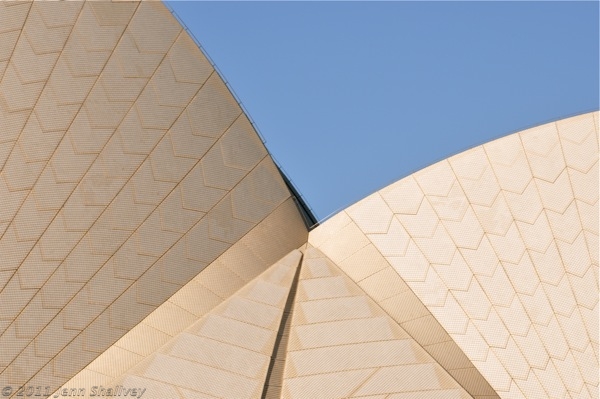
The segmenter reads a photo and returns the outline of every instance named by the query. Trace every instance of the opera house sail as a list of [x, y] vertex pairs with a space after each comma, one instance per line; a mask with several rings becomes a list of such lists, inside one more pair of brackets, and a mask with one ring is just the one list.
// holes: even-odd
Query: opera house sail
[[401, 399], [479, 398], [598, 398], [598, 112], [584, 114], [515, 133], [443, 160], [382, 189], [318, 225], [298, 194], [274, 162], [257, 132], [216, 70], [182, 26], [161, 2], [75, 2], [0, 2], [0, 390], [2, 397], [39, 396], [63, 397], [212, 398], [389, 398]]

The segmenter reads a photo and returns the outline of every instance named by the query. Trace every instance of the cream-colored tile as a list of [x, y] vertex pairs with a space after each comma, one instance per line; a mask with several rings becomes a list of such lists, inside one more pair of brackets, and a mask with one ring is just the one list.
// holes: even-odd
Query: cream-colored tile
[[[3, 93], [10, 93], [11, 97], [11, 101], [7, 105], [8, 111], [12, 112], [26, 110], [33, 108], [35, 102], [43, 88], [43, 83], [42, 81], [25, 84], [20, 82], [16, 69], [10, 62], [4, 71], [4, 78], [0, 84]], [[44, 76], [38, 79], [43, 80]]]
[[586, 239], [587, 244], [590, 257], [594, 263], [596, 272], [598, 271], [597, 265], [598, 265], [600, 257], [599, 256], [599, 245], [600, 241], [598, 235], [592, 232], [584, 231], [584, 235]]
[[414, 242], [410, 241], [405, 256], [401, 257], [387, 257], [388, 261], [401, 278], [406, 281], [424, 281], [430, 266], [429, 262], [422, 253]]
[[288, 293], [287, 287], [276, 285], [262, 280], [258, 280], [250, 287], [246, 287], [239, 292], [247, 299], [283, 309]]
[[456, 251], [449, 265], [444, 265], [432, 264], [433, 269], [435, 270], [437, 274], [442, 280], [449, 290], [459, 290], [463, 291], [468, 290], [470, 284], [473, 277], [473, 274], [463, 258], [460, 252]]
[[491, 349], [513, 379], [519, 379], [523, 380], [526, 379], [530, 371], [530, 367], [526, 360], [519, 349], [514, 340], [510, 337], [505, 348], [491, 348]]
[[495, 175], [502, 189], [516, 193], [521, 193], [530, 181], [532, 177], [522, 145], [518, 135], [513, 134], [482, 145], [491, 164]]
[[338, 396], [341, 397], [348, 397], [358, 387], [372, 374], [374, 370], [365, 369], [367, 370], [354, 370], [328, 374], [321, 374], [303, 377], [285, 379], [283, 387], [283, 397], [296, 398], [304, 398], [308, 397], [316, 399], [327, 399]]
[[567, 394], [566, 389], [563, 382], [560, 377], [553, 363], [549, 362], [547, 366], [544, 370], [534, 369], [532, 370], [535, 374], [542, 385], [546, 391], [549, 397], [562, 398]]
[[591, 164], [597, 161], [598, 157], [598, 143], [594, 127], [592, 115], [586, 114], [573, 118], [569, 118], [556, 122], [560, 138], [561, 145], [567, 165], [578, 170], [587, 170]]
[[415, 180], [415, 176], [409, 176], [396, 182], [379, 191], [379, 193], [392, 211], [397, 214], [416, 214], [423, 200], [424, 196], [419, 186]]
[[580, 352], [584, 352], [590, 341], [590, 338], [587, 332], [579, 311], [575, 310], [569, 317], [559, 314], [556, 316], [559, 324], [569, 345], [569, 347]]
[[[306, 273], [307, 278], [314, 278], [329, 277], [333, 276], [329, 262], [326, 258], [320, 257], [321, 258], [310, 259], [310, 254], [307, 254], [304, 263], [305, 267], [302, 272]], [[317, 251], [314, 247], [312, 250]]]
[[346, 209], [346, 213], [350, 216], [360, 229], [366, 234], [378, 233], [382, 234], [387, 232], [393, 216], [392, 212], [379, 193], [375, 193], [362, 200]]
[[510, 333], [498, 315], [496, 309], [492, 309], [489, 314], [486, 320], [479, 320], [473, 319], [472, 322], [477, 328], [479, 332], [486, 341], [490, 347], [501, 348], [505, 348], [510, 335]]
[[[571, 352], [569, 352], [564, 360], [554, 359], [552, 360], [555, 366], [557, 371], [565, 385], [568, 390], [574, 392], [581, 392], [584, 385], [584, 382], [580, 372], [579, 373], [579, 368]], [[583, 365], [589, 367], [593, 365]]]
[[414, 240], [421, 251], [430, 263], [443, 264], [450, 264], [456, 251], [456, 246], [442, 224], [440, 223], [437, 227], [433, 236], [429, 238], [423, 237], [415, 237]]
[[556, 127], [554, 123], [551, 123], [532, 128], [519, 133], [530, 165], [534, 176], [549, 181], [554, 181], [565, 165], [563, 159], [557, 131]]
[[511, 306], [496, 306], [495, 309], [513, 337], [520, 336], [525, 336], [528, 332], [531, 326], [531, 322], [521, 302], [518, 297], [514, 297]]
[[528, 253], [521, 258], [518, 264], [514, 264], [506, 262], [502, 262], [502, 266], [512, 285], [515, 291], [522, 294], [533, 295], [539, 283], [539, 278]]
[[235, 320], [215, 315], [210, 314], [200, 322], [191, 327], [187, 332], [204, 337], [239, 346], [253, 351], [270, 355], [272, 351], [271, 345], [274, 340], [274, 335], [273, 331], [251, 325]]
[[169, 300], [171, 302], [176, 305], [197, 316], [202, 316], [222, 302], [222, 299], [202, 285], [192, 280], [173, 295]]
[[598, 199], [599, 195], [598, 191], [599, 171], [598, 163], [597, 163], [585, 173], [569, 168], [568, 169], [569, 178], [574, 194], [576, 198], [589, 204], [595, 203]]
[[[141, 51], [165, 53], [174, 41], [181, 28], [173, 16], [168, 15], [168, 10], [161, 5], [148, 4], [138, 8], [128, 28], [132, 35], [138, 47]], [[149, 28], [154, 27], [164, 29], [164, 35], [152, 34], [148, 34], [148, 30], [153, 31]]]
[[539, 179], [535, 179], [544, 208], [563, 214], [574, 198], [567, 170], [565, 169], [553, 182], [549, 182]]
[[369, 240], [359, 228], [353, 223], [349, 223], [338, 231], [335, 236], [329, 239], [318, 248], [333, 261], [336, 263], [340, 263], [347, 258], [369, 244]]
[[525, 252], [525, 246], [523, 242], [523, 239], [518, 230], [516, 224], [512, 223], [505, 235], [501, 236], [499, 235], [489, 234], [488, 238], [501, 261], [513, 263], [518, 263]]
[[178, 333], [191, 324], [196, 318], [195, 316], [181, 308], [169, 302], [166, 302], [149, 315], [144, 321], [149, 326], [172, 336]]
[[561, 140], [568, 140], [574, 143], [582, 143], [587, 138], [589, 134], [595, 132], [594, 119], [598, 112], [591, 112], [584, 114], [575, 116], [556, 121], [556, 124], [559, 136]]
[[299, 288], [306, 296], [306, 300], [323, 299], [350, 296], [351, 294], [343, 276], [336, 276], [332, 277], [327, 277], [316, 279], [303, 280], [298, 284]]
[[521, 393], [520, 393], [519, 397], [526, 395], [528, 395], [524, 397], [546, 397], [547, 395], [535, 374], [531, 372], [526, 380], [520, 380], [518, 379], [514, 380], [513, 386], [517, 386]]
[[191, 37], [187, 35], [181, 35], [170, 50], [168, 55], [169, 61], [172, 67], [177, 82], [201, 83], [205, 82], [213, 70], [210, 63], [198, 49]]
[[228, 397], [250, 397], [259, 384], [259, 381], [221, 370], [185, 360], [158, 354], [153, 360], [144, 372], [144, 376], [156, 380], [168, 383], [178, 387], [186, 388], [214, 395], [224, 395]]
[[530, 366], [536, 368], [541, 369], [545, 368], [550, 358], [542, 342], [537, 333], [536, 328], [530, 328], [527, 335], [524, 336], [514, 335], [512, 337]]
[[426, 195], [442, 196], [446, 196], [452, 187], [456, 177], [448, 161], [444, 160], [437, 163], [417, 172], [413, 175], [418, 184]]
[[[589, 345], [584, 352], [573, 351], [571, 352], [576, 360], [577, 364], [597, 364], [597, 360], [591, 345]], [[597, 386], [598, 382], [598, 373], [595, 367], [583, 367], [585, 368], [580, 368], [582, 376], [585, 382], [593, 386]]]
[[543, 283], [543, 287], [555, 313], [568, 317], [572, 314], [577, 305], [570, 286], [568, 278], [565, 275], [556, 286], [551, 284]]
[[407, 290], [394, 296], [378, 302], [381, 307], [398, 323], [402, 323], [419, 318], [430, 315], [430, 314], [426, 307], [411, 290]]
[[457, 177], [461, 179], [478, 180], [485, 172], [489, 165], [488, 159], [484, 149], [482, 146], [478, 146], [453, 156], [449, 160], [451, 165]]
[[568, 207], [565, 212], [561, 214], [548, 210], [546, 213], [553, 233], [555, 238], [571, 243], [573, 242], [581, 230], [580, 216], [576, 202], [574, 200]]
[[160, 351], [167, 355], [173, 356], [215, 368], [228, 371], [255, 379], [261, 378], [267, 367], [269, 359], [268, 356], [232, 345], [186, 333], [182, 333], [175, 338], [168, 348], [164, 348]]
[[302, 311], [307, 323], [318, 323], [330, 321], [354, 319], [374, 316], [373, 312], [366, 297], [364, 296], [356, 296], [354, 297], [336, 298], [332, 299], [318, 300], [300, 303], [298, 306]]
[[[39, 246], [33, 249], [22, 263], [17, 272], [15, 277], [18, 277], [18, 283], [21, 289], [30, 289], [34, 288], [38, 289], [42, 287], [46, 281], [59, 265], [59, 261], [47, 261], [42, 258], [42, 255]], [[13, 271], [6, 271], [4, 272], [0, 272], [0, 284], [6, 292], [6, 284], [13, 275]], [[0, 306], [10, 306], [14, 303], [16, 303], [14, 299], [1, 304]], [[0, 292], [0, 296], [6, 294]]]
[[288, 352], [288, 359], [294, 367], [298, 376], [337, 372], [346, 370], [375, 368], [405, 364], [411, 364], [418, 361], [413, 348], [412, 340], [394, 340], [375, 342], [358, 343], [351, 345], [345, 345], [319, 348]]
[[584, 307], [590, 310], [595, 308], [597, 305], [599, 300], [598, 295], [598, 281], [593, 271], [591, 266], [583, 277], [579, 277], [568, 273], [567, 276], [579, 308]]
[[541, 253], [534, 251], [528, 251], [529, 254], [539, 277], [540, 281], [555, 285], [561, 280], [564, 274], [564, 267], [557, 247], [554, 241], [548, 248], [545, 253]]
[[476, 215], [471, 207], [468, 207], [461, 221], [452, 221], [442, 220], [442, 223], [456, 245], [456, 246], [461, 248], [476, 249], [481, 241], [484, 234], [482, 227]]
[[7, 31], [21, 30], [25, 21], [31, 6], [31, 4], [8, 4], [3, 8], [2, 15], [2, 23], [5, 27], [2, 32]]
[[144, 358], [140, 355], [136, 354], [116, 346], [112, 346], [105, 351], [102, 356], [101, 356], [87, 366], [88, 369], [106, 375], [113, 377], [116, 377], [122, 374]]
[[478, 280], [490, 301], [496, 306], [510, 306], [515, 296], [515, 292], [501, 264], [498, 266], [492, 276], [483, 276], [485, 275], [478, 276]]
[[224, 197], [227, 192], [226, 190], [207, 186], [204, 181], [204, 173], [207, 173], [209, 169], [205, 168], [202, 163], [198, 163], [184, 179], [180, 183], [180, 187], [182, 194], [183, 208], [190, 209], [198, 211], [207, 212]]
[[513, 221], [513, 218], [503, 195], [498, 195], [491, 206], [483, 206], [475, 204], [473, 205], [473, 209], [485, 232], [490, 234], [505, 235]]
[[487, 379], [488, 383], [493, 387], [496, 392], [501, 392], [500, 395], [501, 395], [510, 390], [512, 383], [512, 379], [509, 374], [494, 353], [490, 350], [485, 361], [474, 360], [473, 363], [475, 367], [481, 371], [483, 376]]
[[521, 194], [504, 191], [503, 194], [509, 207], [514, 219], [531, 224], [533, 224], [538, 218], [543, 209], [543, 205], [538, 190], [536, 182], [532, 179], [525, 189]]
[[345, 226], [352, 222], [352, 220], [345, 211], [341, 211], [322, 223], [315, 229], [310, 232], [309, 237], [309, 243], [315, 247], [319, 248], [324, 243], [332, 237], [333, 237]]
[[567, 342], [556, 317], [552, 317], [546, 326], [538, 325], [536, 326], [536, 330], [546, 349], [550, 357], [561, 359], [564, 359], [569, 349], [568, 343]]
[[339, 266], [351, 279], [357, 282], [389, 266], [389, 264], [378, 250], [373, 244], [369, 244], [340, 263]]
[[470, 268], [475, 275], [481, 275], [492, 276], [498, 266], [499, 262], [498, 258], [491, 245], [487, 237], [484, 236], [476, 249], [460, 248], [460, 252]]
[[403, 365], [392, 367], [387, 367], [377, 370], [374, 375], [355, 392], [355, 396], [371, 395], [385, 393], [403, 392], [433, 390], [443, 388], [437, 376], [435, 364], [418, 364], [416, 365]]
[[172, 147], [173, 154], [178, 157], [187, 158], [195, 160], [202, 158], [214, 143], [215, 139], [211, 137], [198, 136], [193, 134], [189, 117], [189, 113], [192, 109], [191, 105], [195, 103], [193, 99], [184, 112], [179, 117], [170, 129], [166, 136]]
[[[5, 285], [3, 284], [2, 292], [0, 292], [0, 296], [1, 300], [0, 305], [0, 313], [1, 311], [4, 319], [13, 320], [35, 295], [38, 290], [30, 289], [23, 289], [20, 285], [19, 279], [15, 278], [10, 278]], [[12, 273], [10, 273], [11, 277]]]
[[425, 280], [421, 282], [415, 281], [410, 282], [411, 290], [420, 298], [424, 305], [428, 307], [443, 306], [449, 293], [448, 289], [432, 267], [428, 272]]
[[[249, 171], [263, 159], [267, 152], [262, 142], [258, 136], [249, 120], [243, 115], [236, 120], [219, 141], [221, 149], [224, 165], [231, 167]], [[245, 151], [239, 151], [241, 147]]]
[[459, 221], [462, 220], [466, 211], [469, 207], [469, 203], [458, 182], [455, 182], [449, 192], [446, 196], [428, 196], [427, 198], [433, 207], [440, 219], [445, 220]]
[[456, 290], [451, 293], [461, 306], [464, 311], [466, 312], [470, 319], [486, 320], [492, 307], [492, 304], [485, 293], [477, 279], [472, 279], [472, 280], [467, 290], [463, 291]]
[[[110, 383], [115, 383], [128, 388], [133, 387], [139, 387], [142, 389], [146, 389], [142, 395], [150, 399], [167, 398], [174, 398], [178, 399], [182, 398], [176, 386], [165, 382], [160, 382], [156, 380], [145, 378], [135, 375], [127, 375]], [[84, 386], [99, 386], [94, 380], [88, 385], [81, 385]], [[99, 394], [99, 388], [96, 388], [96, 394]], [[140, 395], [140, 391], [136, 389], [136, 394]], [[108, 386], [108, 384], [103, 384], [104, 388]], [[206, 396], [203, 398], [210, 398], [210, 396]], [[122, 395], [125, 391], [121, 391]]]
[[590, 205], [582, 201], [576, 200], [577, 207], [581, 221], [583, 229], [594, 234], [598, 235], [599, 217], [598, 206], [599, 208], [598, 201], [594, 205]]
[[159, 257], [163, 255], [182, 237], [182, 233], [168, 231], [161, 228], [161, 220], [159, 212], [154, 212], [137, 230], [134, 235], [138, 249], [138, 253], [148, 256]]
[[197, 95], [190, 103], [188, 107], [188, 115], [192, 129], [192, 134], [205, 137], [217, 138], [224, 133], [241, 113], [241, 109], [227, 87], [217, 74], [212, 74], [200, 90]]
[[391, 221], [388, 230], [382, 234], [367, 234], [368, 237], [382, 255], [386, 257], [393, 256], [404, 256], [410, 239], [409, 235], [395, 216]]
[[430, 204], [428, 200], [424, 200], [416, 214], [397, 214], [397, 217], [411, 237], [430, 237], [434, 234], [435, 229], [439, 222], [439, 218]]
[[229, 270], [226, 266], [219, 262], [217, 262], [204, 269], [195, 279], [196, 281], [216, 294], [223, 299], [227, 298], [244, 285], [244, 281], [239, 277]]
[[147, 324], [143, 321], [137, 325], [114, 344], [126, 350], [140, 355], [147, 356], [165, 343], [171, 336]]
[[268, 305], [235, 296], [230, 298], [219, 313], [222, 316], [246, 323], [275, 331], [278, 329], [281, 316], [281, 309]]
[[478, 179], [460, 178], [459, 181], [470, 203], [488, 207], [492, 205], [494, 201], [500, 192], [500, 188], [492, 169], [488, 164], [482, 174]]
[[475, 326], [472, 321], [469, 321], [465, 332], [461, 333], [451, 334], [452, 338], [469, 359], [473, 362], [478, 361], [485, 362], [488, 356], [489, 348], [489, 344], [484, 339]]
[[469, 318], [452, 295], [448, 295], [445, 303], [443, 307], [431, 307], [430, 311], [449, 334], [464, 334], [467, 328]]
[[402, 279], [394, 269], [390, 267], [388, 267], [364, 279], [357, 284], [377, 302], [379, 302], [396, 295], [407, 290], [407, 286], [402, 280]]
[[348, 344], [361, 342], [384, 341], [393, 339], [394, 335], [388, 321], [385, 317], [373, 317], [375, 318], [347, 320], [297, 326], [293, 330], [298, 337], [300, 345], [300, 349], [304, 349]]
[[526, 247], [537, 252], [545, 253], [553, 239], [552, 231], [545, 212], [541, 212], [536, 220], [533, 224], [517, 221], [515, 222]]
[[584, 234], [581, 232], [572, 243], [565, 242], [560, 240], [556, 240], [563, 266], [566, 271], [577, 276], [582, 277], [591, 266], [592, 262], [590, 258]]
[[[101, 385], [106, 386], [112, 382], [113, 378], [107, 375], [85, 368], [78, 373], [63, 386], [66, 387], [88, 387], [97, 386]], [[62, 393], [62, 388], [53, 393], [52, 392], [52, 396]]]

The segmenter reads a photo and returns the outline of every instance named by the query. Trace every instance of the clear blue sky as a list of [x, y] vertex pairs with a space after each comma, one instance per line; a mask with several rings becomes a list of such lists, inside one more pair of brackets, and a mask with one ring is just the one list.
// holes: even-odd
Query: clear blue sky
[[400, 178], [444, 158], [495, 138], [539, 124], [599, 108], [599, 2], [170, 2], [171, 6], [190, 29], [227, 79], [264, 136], [268, 148], [321, 219], [340, 210]]

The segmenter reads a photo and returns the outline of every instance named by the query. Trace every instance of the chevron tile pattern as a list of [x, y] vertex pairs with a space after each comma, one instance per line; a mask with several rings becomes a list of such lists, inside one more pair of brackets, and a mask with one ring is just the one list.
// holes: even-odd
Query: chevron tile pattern
[[[0, 385], [18, 386], [28, 384], [60, 386], [96, 358], [290, 198], [289, 191], [250, 122], [204, 55], [162, 4], [153, 2], [75, 2], [71, 3], [7, 3], [0, 5], [0, 42], [0, 118], [4, 127], [0, 145], [0, 372]], [[307, 230], [286, 231], [287, 244]], [[289, 251], [302, 243], [284, 248]]]
[[[243, 287], [253, 281], [270, 266], [285, 255], [285, 248], [300, 247], [307, 239], [307, 233], [304, 229], [302, 220], [291, 197], [269, 215], [250, 232], [204, 269], [104, 352], [71, 379], [64, 383], [64, 387], [90, 387], [100, 384], [109, 385], [117, 379], [125, 377], [129, 370], [148, 357], [159, 351], [162, 346], [237, 293]], [[287, 234], [292, 225], [296, 235]], [[177, 273], [173, 269], [170, 274]], [[263, 243], [262, 249], [258, 243]], [[91, 394], [89, 388], [86, 393]]]
[[[102, 380], [107, 387], [140, 385], [146, 388], [145, 397], [158, 399], [200, 397], [261, 398], [270, 358], [287, 296], [302, 255], [298, 250], [294, 250], [259, 275], [226, 300], [199, 318], [189, 313], [187, 318], [192, 320], [189, 326], [163, 340], [161, 345], [146, 356], [136, 355], [123, 348], [95, 361], [89, 372], [68, 384], [85, 384], [85, 378], [92, 379], [95, 386]], [[182, 323], [180, 315], [167, 316], [160, 314], [155, 316], [161, 330], [172, 328], [171, 323]], [[137, 364], [125, 372], [126, 363], [122, 360], [137, 360]], [[102, 375], [104, 379], [98, 379], [98, 374]], [[107, 375], [116, 377], [107, 379]]]
[[[500, 397], [598, 398], [598, 132], [596, 112], [537, 127], [493, 141], [442, 161], [395, 183], [353, 205], [312, 232], [309, 241], [338, 264], [347, 264], [348, 274], [362, 285], [376, 285], [376, 300], [386, 309], [386, 302], [401, 290], [402, 283], [391, 283], [390, 275], [398, 276], [420, 300]], [[354, 259], [371, 259], [377, 251], [391, 266], [391, 270], [380, 260], [369, 269], [357, 267]], [[419, 316], [418, 306], [405, 310]]]
[[[435, 317], [386, 259], [359, 228], [346, 212], [341, 212], [310, 233], [309, 241], [312, 245], [317, 246], [355, 283], [440, 365], [474, 398], [479, 399], [499, 398], [494, 390]], [[430, 291], [433, 299], [438, 293]]]
[[417, 343], [333, 263], [315, 248], [309, 248], [302, 266], [291, 326], [283, 380], [282, 398], [331, 398], [366, 397], [457, 398], [470, 397], [466, 391]]
[[[309, 234], [297, 202], [252, 125], [213, 66], [161, 2], [18, 2], [0, 2], [0, 375], [0, 387], [84, 388], [93, 397], [92, 386], [135, 387], [151, 398], [336, 398], [598, 398], [599, 112], [584, 114], [519, 132], [458, 154], [394, 183], [337, 214]], [[16, 389], [3, 397], [20, 397]]]

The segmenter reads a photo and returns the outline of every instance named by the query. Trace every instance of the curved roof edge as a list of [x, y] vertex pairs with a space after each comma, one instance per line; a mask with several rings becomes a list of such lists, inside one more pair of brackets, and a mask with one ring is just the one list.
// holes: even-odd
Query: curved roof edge
[[236, 101], [243, 112], [264, 144], [267, 151], [278, 169], [288, 188], [292, 193], [296, 204], [303, 218], [307, 228], [310, 230], [315, 228], [319, 225], [319, 221], [305, 198], [284, 170], [283, 166], [278, 161], [267, 147], [265, 138], [257, 124], [223, 73], [218, 67], [206, 50], [188, 27], [184, 21], [171, 6], [168, 1], [161, 1], [192, 39], [218, 75], [225, 84], [230, 93]]
[[[405, 175], [401, 175], [391, 180], [390, 180], [379, 188], [357, 200], [333, 211], [319, 220], [319, 224], [322, 224], [336, 215], [373, 194], [401, 180], [440, 162], [468, 151], [472, 149], [501, 139], [517, 133], [532, 129], [552, 123], [554, 123], [576, 117], [589, 114], [597, 115], [600, 111], [600, 109], [591, 109], [580, 112], [569, 114], [537, 123], [528, 125], [521, 128], [514, 129], [488, 140], [482, 141], [468, 146], [461, 150], [451, 153], [444, 157], [439, 158], [431, 162], [415, 168]], [[595, 121], [597, 127], [598, 125], [598, 117], [595, 115], [596, 120]]]

